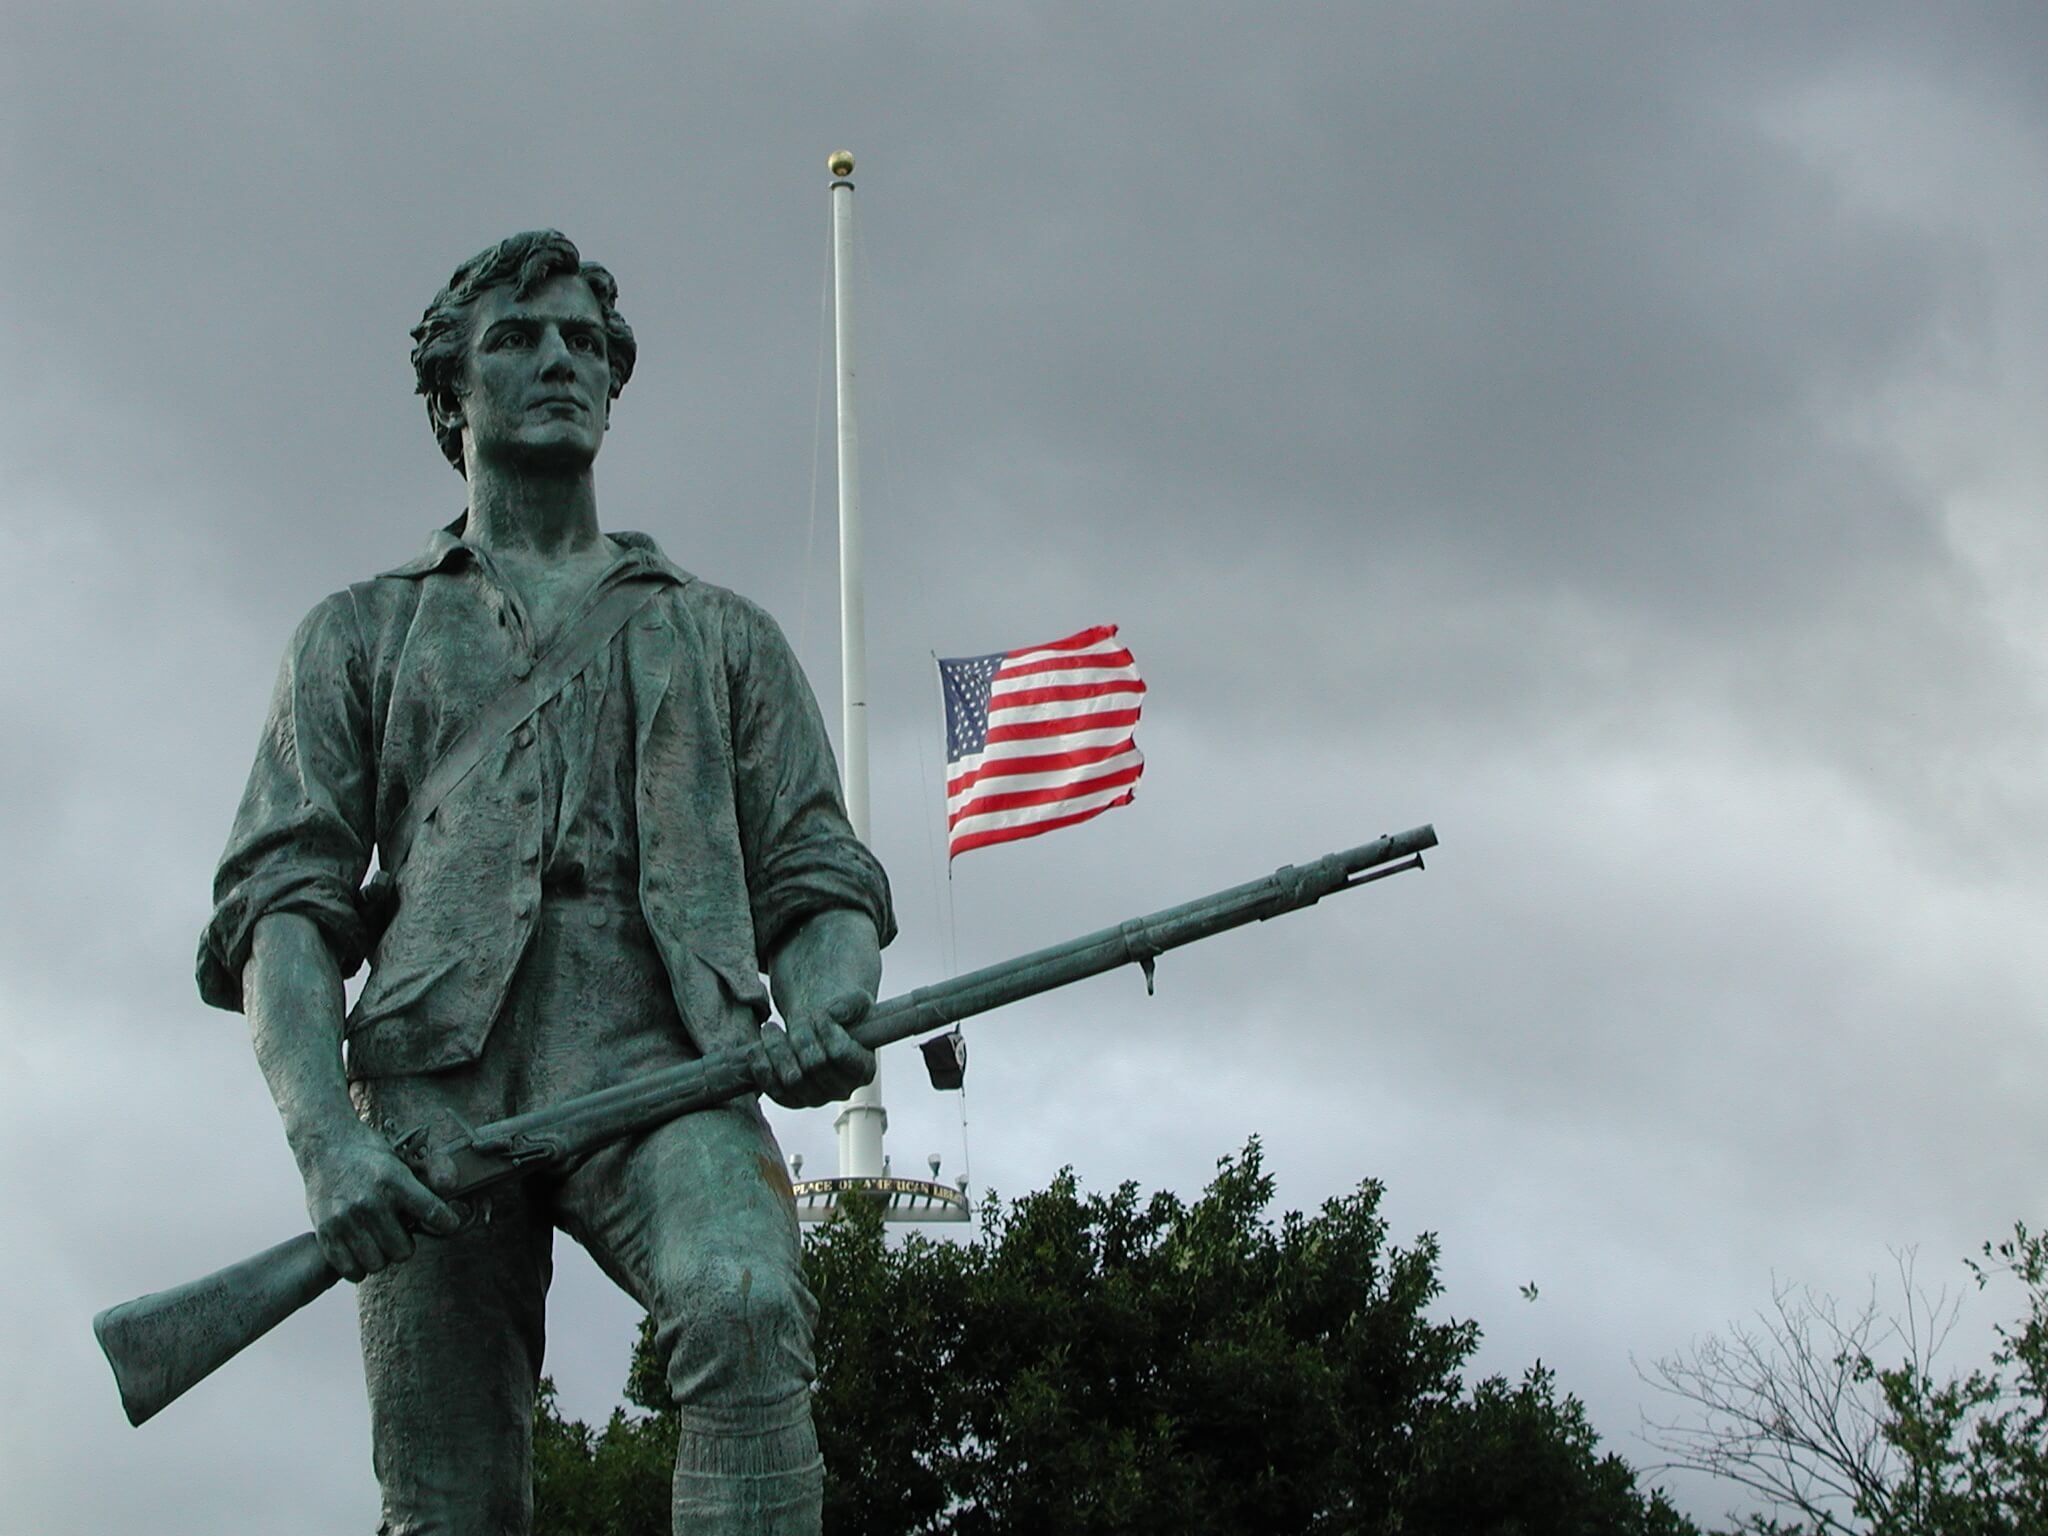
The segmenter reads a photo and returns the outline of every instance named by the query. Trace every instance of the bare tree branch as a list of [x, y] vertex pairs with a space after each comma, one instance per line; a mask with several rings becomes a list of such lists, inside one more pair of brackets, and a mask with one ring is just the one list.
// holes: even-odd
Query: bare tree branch
[[1944, 1288], [1933, 1294], [1914, 1280], [1915, 1252], [1893, 1251], [1897, 1301], [1890, 1311], [1874, 1275], [1864, 1304], [1847, 1313], [1835, 1298], [1773, 1278], [1771, 1305], [1750, 1324], [1738, 1323], [1637, 1374], [1681, 1405], [1669, 1420], [1644, 1418], [1644, 1439], [1670, 1459], [1658, 1469], [1687, 1468], [1727, 1480], [1762, 1499], [1774, 1516], [1794, 1515], [1818, 1532], [1861, 1532], [1887, 1524], [1913, 1471], [1891, 1433], [1896, 1418], [1887, 1387], [1934, 1390], [1936, 1362], [1956, 1323], [1961, 1303]]

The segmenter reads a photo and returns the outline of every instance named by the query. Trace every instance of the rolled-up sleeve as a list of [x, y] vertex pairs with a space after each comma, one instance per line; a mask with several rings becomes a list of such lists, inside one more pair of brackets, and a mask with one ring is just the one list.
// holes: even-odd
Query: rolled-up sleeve
[[353, 974], [364, 958], [368, 934], [358, 908], [358, 893], [374, 844], [375, 776], [361, 639], [350, 594], [340, 592], [324, 601], [302, 622], [285, 657], [250, 777], [214, 881], [214, 910], [199, 942], [196, 982], [205, 1003], [238, 1012], [242, 1005], [241, 977], [259, 920], [273, 912], [304, 914], [320, 928], [344, 976]]
[[844, 807], [836, 766], [815, 697], [778, 625], [762, 610], [739, 599], [737, 620], [725, 628], [726, 658], [734, 736], [735, 788], [757, 956], [763, 971], [787, 934], [807, 917], [821, 910], [852, 909], [869, 915], [884, 946], [896, 933], [888, 881], [880, 863], [854, 834]]

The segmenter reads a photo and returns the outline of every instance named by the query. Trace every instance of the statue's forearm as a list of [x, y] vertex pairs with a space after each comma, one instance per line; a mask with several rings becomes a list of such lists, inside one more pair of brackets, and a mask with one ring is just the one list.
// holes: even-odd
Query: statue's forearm
[[880, 948], [873, 922], [865, 913], [850, 909], [830, 909], [813, 914], [791, 932], [771, 959], [770, 980], [777, 1011], [785, 1019], [810, 1014], [846, 992], [859, 991], [872, 1000], [878, 993], [882, 971]]
[[317, 926], [304, 915], [281, 913], [263, 917], [255, 931], [251, 955], [243, 974], [243, 999], [257, 1061], [278, 1109], [288, 1141], [303, 1175], [338, 1143], [361, 1137], [365, 1129], [349, 1096], [342, 1055], [344, 1004], [340, 972]]

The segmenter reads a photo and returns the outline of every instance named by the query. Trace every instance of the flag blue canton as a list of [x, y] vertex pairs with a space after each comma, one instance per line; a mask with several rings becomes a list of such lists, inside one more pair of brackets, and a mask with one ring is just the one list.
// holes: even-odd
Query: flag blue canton
[[996, 653], [983, 656], [939, 659], [946, 711], [949, 763], [984, 750], [987, 742], [991, 693], [994, 677], [1008, 653]]

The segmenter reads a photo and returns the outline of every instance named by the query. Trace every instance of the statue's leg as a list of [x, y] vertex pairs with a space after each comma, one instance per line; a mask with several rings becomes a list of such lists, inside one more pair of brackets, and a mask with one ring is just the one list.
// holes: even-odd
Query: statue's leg
[[384, 1503], [380, 1536], [528, 1536], [532, 1514], [531, 1421], [544, 1341], [544, 1301], [551, 1273], [551, 1224], [514, 1191], [495, 1198], [491, 1220], [446, 1240], [423, 1238], [412, 1258], [365, 1279], [356, 1290], [371, 1414], [374, 1464]]
[[823, 1472], [809, 1410], [815, 1302], [802, 1279], [795, 1209], [778, 1147], [757, 1107], [750, 1101], [681, 1117], [635, 1142], [597, 1155], [562, 1185], [557, 1218], [653, 1316], [681, 1426], [675, 1477], [675, 1532], [697, 1536], [816, 1536], [821, 1524]]

